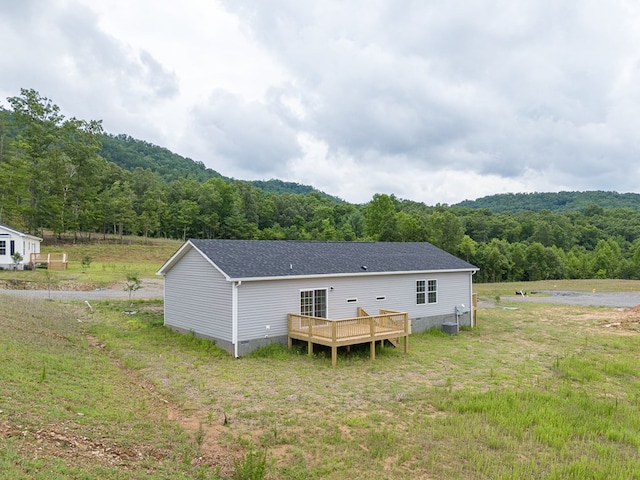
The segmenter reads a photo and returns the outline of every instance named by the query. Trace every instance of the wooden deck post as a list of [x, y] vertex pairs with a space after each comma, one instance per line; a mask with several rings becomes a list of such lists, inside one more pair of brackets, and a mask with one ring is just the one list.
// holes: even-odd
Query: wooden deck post
[[404, 330], [405, 334], [404, 339], [404, 353], [408, 353], [409, 329], [409, 321], [408, 314], [405, 313], [404, 324]]
[[311, 319], [309, 319], [308, 332], [308, 354], [309, 356], [313, 356], [313, 351], [312, 332], [312, 323], [313, 323]]
[[332, 328], [332, 345], [331, 349], [332, 353], [332, 366], [336, 366], [337, 362], [337, 348], [336, 344], [337, 340], [337, 322], [331, 322]]
[[375, 321], [374, 317], [370, 317], [369, 322], [370, 320], [370, 333], [371, 337], [370, 348], [370, 356], [371, 360], [375, 360], [375, 342], [376, 344], [375, 335]]

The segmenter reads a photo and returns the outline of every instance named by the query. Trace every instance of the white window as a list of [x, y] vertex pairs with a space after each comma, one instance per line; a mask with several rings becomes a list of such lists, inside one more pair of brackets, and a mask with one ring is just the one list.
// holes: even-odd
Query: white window
[[425, 280], [418, 280], [416, 283], [416, 303], [419, 304], [425, 304], [425, 294], [426, 284]]
[[427, 283], [427, 303], [437, 303], [437, 281], [435, 280], [428, 280]]
[[0, 256], [6, 255], [6, 241], [4, 240], [0, 240]]
[[437, 280], [418, 280], [416, 283], [416, 304], [437, 303]]

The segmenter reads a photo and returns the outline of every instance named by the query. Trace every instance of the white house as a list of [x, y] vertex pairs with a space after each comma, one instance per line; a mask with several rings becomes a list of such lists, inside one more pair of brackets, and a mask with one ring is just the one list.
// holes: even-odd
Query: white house
[[31, 253], [40, 253], [40, 246], [43, 239], [36, 236], [21, 232], [6, 225], [0, 223], [0, 269], [13, 269], [15, 264], [12, 256], [16, 253], [20, 254], [22, 258], [17, 265], [17, 269], [24, 269], [24, 266], [29, 264]]
[[217, 345], [237, 357], [270, 342], [286, 343], [288, 336], [288, 313], [335, 319], [355, 317], [359, 306], [370, 313], [383, 309], [408, 312], [412, 332], [418, 332], [458, 320], [460, 325], [472, 325], [472, 277], [478, 268], [428, 243], [273, 241], [247, 240], [191, 240], [187, 241], [156, 273], [164, 276], [164, 324], [171, 328], [214, 340]]

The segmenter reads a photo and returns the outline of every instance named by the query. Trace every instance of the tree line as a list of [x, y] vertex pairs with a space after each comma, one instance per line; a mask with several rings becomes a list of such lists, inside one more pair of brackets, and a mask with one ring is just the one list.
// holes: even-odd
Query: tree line
[[[172, 170], [171, 151], [158, 166], [145, 148], [144, 159], [136, 158], [130, 146], [137, 145], [129, 136], [110, 137], [109, 149], [129, 157], [130, 169], [117, 164], [103, 157], [105, 135], [100, 122], [64, 118], [57, 106], [34, 90], [22, 90], [20, 95], [8, 99], [11, 110], [0, 110], [0, 222], [37, 234], [47, 231], [59, 236], [72, 234], [77, 240], [108, 234], [180, 239], [195, 238], [274, 239], [342, 241], [427, 241], [480, 267], [475, 280], [489, 282], [575, 278], [640, 278], [640, 211], [632, 208], [606, 208], [593, 204], [580, 210], [560, 212], [521, 210], [494, 212], [486, 208], [441, 205], [431, 206], [378, 193], [365, 205], [350, 204], [317, 191], [302, 193], [286, 191], [284, 184], [274, 183], [278, 188], [262, 189], [252, 182], [229, 179], [216, 173], [199, 176], [186, 171], [177, 174]], [[207, 170], [199, 163], [195, 168], [200, 172]]]

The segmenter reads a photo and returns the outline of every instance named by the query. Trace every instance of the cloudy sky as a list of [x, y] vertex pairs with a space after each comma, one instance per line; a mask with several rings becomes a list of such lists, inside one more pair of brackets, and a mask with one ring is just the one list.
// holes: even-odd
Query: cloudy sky
[[64, 116], [103, 121], [105, 132], [129, 134], [203, 163], [226, 176], [248, 180], [275, 178], [310, 185], [354, 203], [366, 203], [376, 192], [427, 203], [451, 204], [496, 193], [601, 190], [640, 193], [640, 5], [634, 0], [426, 0], [325, 0], [319, 1], [263, 0], [0, 0], [0, 106], [23, 88], [33, 88], [62, 108]]

